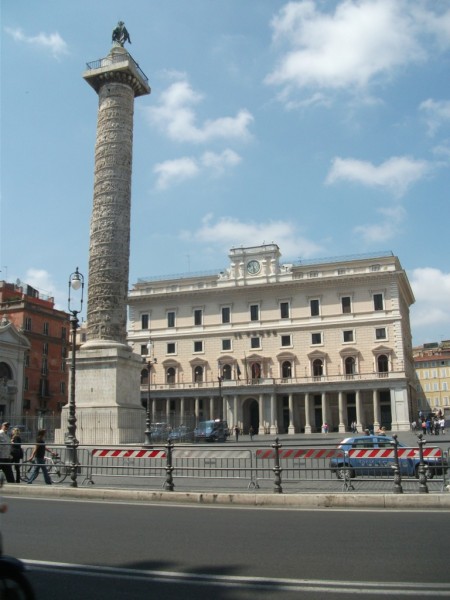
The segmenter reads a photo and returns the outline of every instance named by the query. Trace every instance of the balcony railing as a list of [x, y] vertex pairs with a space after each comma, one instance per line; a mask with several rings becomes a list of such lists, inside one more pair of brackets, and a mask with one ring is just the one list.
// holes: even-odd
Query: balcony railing
[[139, 66], [137, 62], [133, 59], [131, 55], [127, 53], [127, 55], [122, 54], [114, 55], [108, 55], [107, 57], [90, 62], [86, 64], [88, 70], [98, 69], [110, 66], [116, 63], [129, 62], [133, 63], [136, 69], [139, 73], [142, 79], [144, 79], [148, 84], [148, 79], [147, 77]]
[[[221, 390], [232, 387], [249, 387], [257, 385], [260, 386], [282, 387], [304, 385], [309, 385], [320, 386], [326, 383], [355, 382], [361, 382], [374, 381], [382, 379], [396, 379], [407, 376], [403, 370], [398, 371], [366, 373], [364, 374], [348, 374], [328, 376], [324, 375], [320, 376], [269, 378], [230, 380], [223, 380], [220, 384]], [[198, 381], [194, 382], [162, 383], [153, 383], [151, 387], [152, 392], [171, 390], [194, 390], [198, 389], [209, 390], [214, 389], [219, 391], [219, 382], [215, 380], [202, 382]], [[148, 391], [147, 383], [141, 384], [141, 391]]]

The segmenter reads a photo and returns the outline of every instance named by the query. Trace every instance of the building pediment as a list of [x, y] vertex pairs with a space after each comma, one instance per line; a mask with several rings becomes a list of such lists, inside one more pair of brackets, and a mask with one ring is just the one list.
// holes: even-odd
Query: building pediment
[[354, 356], [360, 354], [360, 352], [357, 348], [349, 346], [340, 350], [339, 354], [343, 357], [346, 356]]
[[323, 359], [323, 360], [327, 358], [327, 353], [324, 352], [319, 350], [314, 350], [314, 351], [310, 353], [307, 355], [310, 360], [319, 359]]
[[372, 353], [377, 355], [380, 354], [389, 354], [393, 352], [392, 348], [390, 348], [384, 345], [380, 345], [372, 349]]
[[9, 344], [7, 345], [22, 347], [23, 350], [27, 350], [31, 347], [30, 343], [26, 337], [21, 333], [18, 330], [13, 323], [4, 318], [0, 323], [0, 340], [2, 344]]

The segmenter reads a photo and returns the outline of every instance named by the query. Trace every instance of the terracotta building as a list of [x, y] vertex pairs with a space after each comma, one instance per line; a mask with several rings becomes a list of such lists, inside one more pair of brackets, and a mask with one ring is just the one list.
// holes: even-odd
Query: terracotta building
[[[26, 337], [30, 344], [30, 349], [25, 355], [23, 379], [23, 390], [17, 390], [22, 401], [15, 404], [15, 410], [21, 411], [15, 415], [6, 415], [7, 406], [0, 409], [9, 419], [22, 414], [32, 416], [59, 414], [68, 397], [68, 370], [65, 363], [69, 348], [69, 318], [68, 314], [55, 308], [53, 298], [40, 295], [38, 291], [30, 286], [22, 283], [13, 284], [0, 281], [0, 316], [10, 322]], [[8, 373], [7, 357], [0, 356], [0, 365], [4, 363], [4, 372]]]

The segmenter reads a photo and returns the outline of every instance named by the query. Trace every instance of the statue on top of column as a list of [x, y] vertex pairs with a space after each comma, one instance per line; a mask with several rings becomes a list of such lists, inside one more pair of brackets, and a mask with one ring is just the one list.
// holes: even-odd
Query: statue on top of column
[[112, 41], [118, 44], [123, 47], [125, 42], [127, 41], [131, 44], [130, 36], [125, 26], [124, 22], [119, 21], [117, 25], [114, 29], [112, 33]]

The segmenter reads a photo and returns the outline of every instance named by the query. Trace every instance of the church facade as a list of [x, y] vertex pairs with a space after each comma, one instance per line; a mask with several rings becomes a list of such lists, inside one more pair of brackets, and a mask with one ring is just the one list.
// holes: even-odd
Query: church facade
[[226, 419], [230, 428], [236, 425], [245, 433], [252, 427], [257, 433], [315, 433], [326, 424], [330, 431], [348, 431], [354, 422], [358, 429], [385, 427], [396, 431], [409, 430], [412, 416], [417, 410], [409, 312], [414, 299], [406, 274], [397, 257], [389, 253], [283, 263], [279, 246], [272, 244], [230, 249], [228, 266], [220, 272], [138, 280], [129, 293], [130, 324], [127, 340], [135, 352], [142, 355], [141, 394], [142, 405], [148, 407], [152, 422], [195, 425], [199, 420]]

